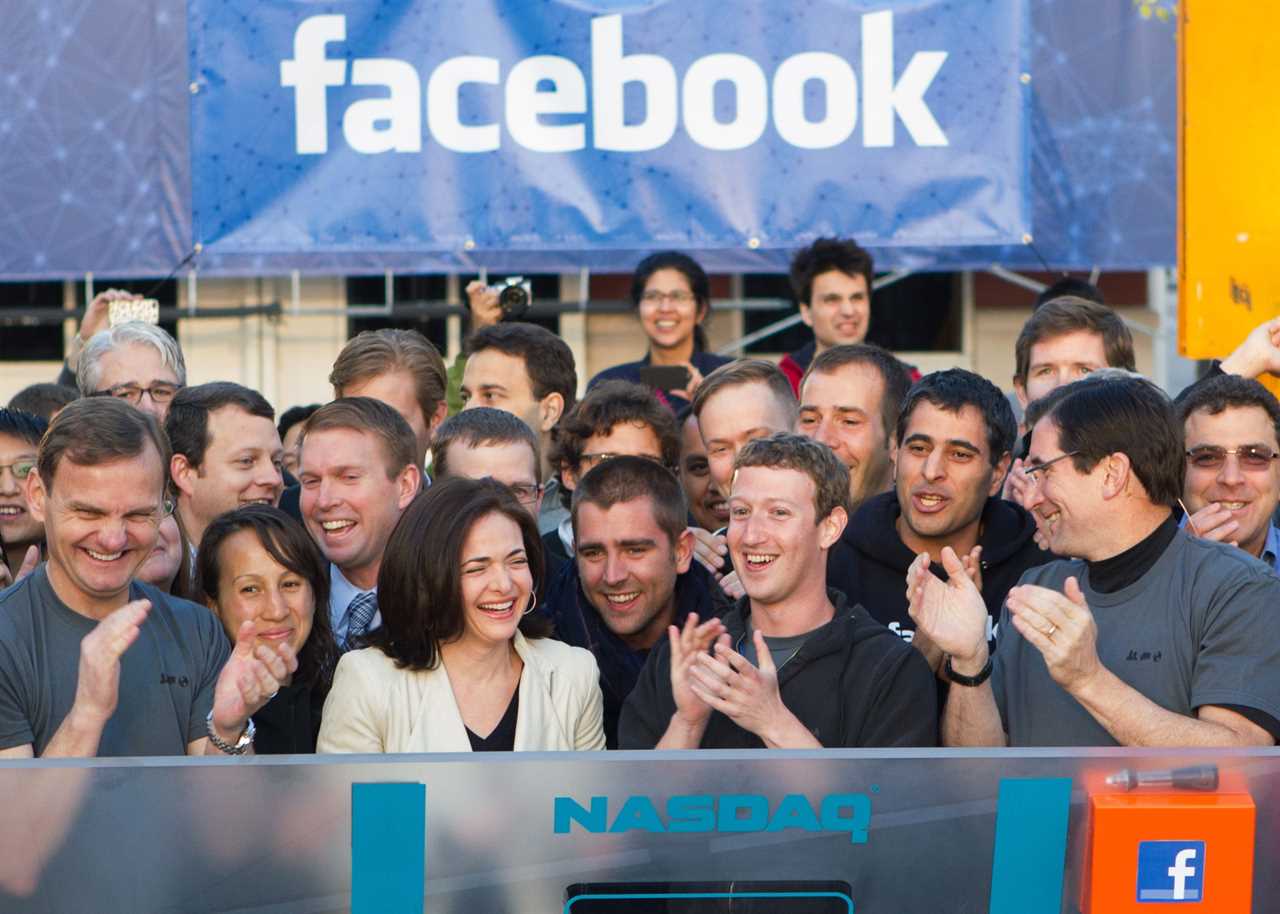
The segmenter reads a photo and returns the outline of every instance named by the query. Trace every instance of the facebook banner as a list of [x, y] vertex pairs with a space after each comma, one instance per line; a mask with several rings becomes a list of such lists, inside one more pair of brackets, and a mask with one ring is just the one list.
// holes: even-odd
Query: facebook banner
[[821, 234], [850, 234], [872, 247], [1018, 245], [1029, 232], [1025, 0], [957, 0], [772, 2], [571, 0], [189, 0], [193, 238], [215, 255], [457, 254], [490, 250], [598, 252], [672, 247], [719, 251], [789, 248]]

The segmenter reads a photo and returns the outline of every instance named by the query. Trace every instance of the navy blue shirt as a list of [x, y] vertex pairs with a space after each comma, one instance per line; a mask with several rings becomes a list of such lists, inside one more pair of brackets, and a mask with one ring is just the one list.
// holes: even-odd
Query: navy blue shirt
[[[641, 384], [640, 370], [651, 365], [649, 352], [643, 359], [611, 367], [600, 372], [591, 379], [588, 385], [588, 391], [602, 381], [611, 380], [623, 380]], [[702, 350], [696, 350], [689, 361], [704, 377], [717, 368], [735, 360], [731, 357], [719, 355]], [[660, 396], [677, 414], [689, 406], [689, 401], [665, 391], [659, 391]]]

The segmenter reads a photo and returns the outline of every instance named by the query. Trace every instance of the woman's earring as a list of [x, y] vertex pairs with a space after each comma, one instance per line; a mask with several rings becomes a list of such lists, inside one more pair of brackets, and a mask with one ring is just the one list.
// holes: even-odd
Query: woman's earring
[[535, 610], [537, 602], [536, 592], [532, 592], [530, 597], [529, 606], [522, 612], [522, 616], [526, 616]]

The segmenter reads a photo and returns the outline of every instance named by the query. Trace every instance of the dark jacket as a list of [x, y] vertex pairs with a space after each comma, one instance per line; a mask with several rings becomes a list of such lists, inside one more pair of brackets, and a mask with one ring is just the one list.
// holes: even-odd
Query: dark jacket
[[[604, 727], [608, 749], [618, 748], [618, 721], [623, 703], [632, 690], [651, 651], [633, 649], [608, 628], [583, 593], [576, 563], [569, 560], [551, 582], [544, 605], [555, 626], [555, 637], [571, 645], [586, 648], [594, 655], [600, 670], [600, 685], [604, 700]], [[694, 561], [687, 572], [678, 576], [675, 590], [676, 606], [673, 623], [681, 627], [689, 613], [696, 612], [702, 621], [720, 615], [730, 608], [729, 601], [707, 572]], [[665, 635], [658, 643], [667, 644]]]
[[[597, 373], [588, 383], [588, 390], [605, 380], [624, 380], [641, 384], [640, 369], [650, 365], [650, 356], [647, 352], [641, 360], [614, 366]], [[732, 361], [732, 357], [719, 355], [702, 350], [698, 350], [693, 353], [690, 361], [704, 377], [717, 368]], [[659, 398], [677, 413], [689, 406], [688, 401], [667, 391], [658, 391]]]
[[[795, 655], [778, 671], [781, 700], [824, 747], [916, 747], [937, 745], [937, 701], [934, 679], [923, 656], [870, 617], [862, 607], [849, 604], [839, 592], [828, 591], [836, 609], [833, 620], [811, 633]], [[660, 741], [676, 709], [671, 689], [669, 643], [661, 643], [651, 655], [623, 709], [619, 729], [620, 748], [652, 748]], [[713, 710], [699, 747], [704, 748], [762, 748], [762, 739]], [[749, 598], [743, 598], [722, 619], [735, 646], [745, 636], [750, 611]]]
[[[833, 549], [828, 560], [828, 584], [863, 606], [877, 620], [909, 641], [916, 625], [907, 613], [906, 571], [916, 556], [903, 542], [895, 527], [901, 511], [895, 492], [887, 492], [868, 499], [852, 517], [842, 536], [843, 548]], [[982, 592], [994, 632], [1007, 593], [1027, 569], [1046, 563], [1056, 558], [1034, 543], [1035, 523], [1030, 514], [1016, 504], [994, 496], [984, 505], [980, 529]], [[944, 580], [948, 579], [945, 570], [935, 562], [931, 570]]]
[[545, 568], [546, 587], [542, 588], [541, 598], [545, 599], [548, 594], [548, 589], [559, 575], [566, 564], [573, 564], [571, 556], [560, 536], [558, 528], [543, 534], [541, 538]]
[[282, 754], [309, 754], [315, 752], [325, 695], [316, 692], [309, 686], [296, 683], [281, 687], [276, 695], [253, 716], [256, 732], [253, 750], [259, 755]]

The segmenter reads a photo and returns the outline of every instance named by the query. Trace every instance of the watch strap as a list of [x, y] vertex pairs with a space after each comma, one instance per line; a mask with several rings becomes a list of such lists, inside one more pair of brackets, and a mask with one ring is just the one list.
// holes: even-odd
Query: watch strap
[[990, 653], [984, 666], [975, 676], [969, 676], [958, 673], [953, 669], [951, 656], [947, 656], [945, 660], [944, 669], [945, 674], [950, 681], [959, 685], [969, 687], [976, 687], [987, 681], [993, 670], [993, 659]]
[[253, 743], [256, 729], [251, 718], [247, 722], [246, 726], [238, 741], [233, 744], [222, 739], [216, 732], [212, 719], [212, 709], [206, 717], [206, 724], [207, 736], [216, 748], [223, 753], [231, 755], [243, 755]]

